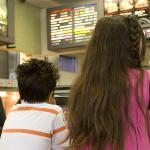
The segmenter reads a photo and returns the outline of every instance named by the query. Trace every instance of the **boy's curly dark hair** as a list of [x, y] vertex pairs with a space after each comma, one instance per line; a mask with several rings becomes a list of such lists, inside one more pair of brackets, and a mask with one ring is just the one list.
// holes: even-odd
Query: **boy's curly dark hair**
[[59, 75], [58, 70], [52, 63], [41, 60], [33, 59], [31, 59], [31, 60], [19, 65], [18, 66], [16, 71], [18, 83], [19, 92], [20, 94], [20, 98], [27, 102], [31, 103], [42, 102], [46, 101], [55, 89], [58, 78], [59, 80]]

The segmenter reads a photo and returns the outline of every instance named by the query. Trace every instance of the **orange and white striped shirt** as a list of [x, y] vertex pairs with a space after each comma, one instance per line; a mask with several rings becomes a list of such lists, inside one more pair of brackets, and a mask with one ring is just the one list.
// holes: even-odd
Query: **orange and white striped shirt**
[[62, 150], [66, 147], [68, 146], [68, 142], [62, 143], [66, 137], [68, 131], [66, 127], [65, 120], [62, 109], [58, 106], [56, 105], [52, 105], [47, 103], [33, 104], [25, 103], [21, 103], [23, 104], [19, 104], [12, 108], [11, 112], [8, 115], [5, 123], [0, 141], [0, 150]]

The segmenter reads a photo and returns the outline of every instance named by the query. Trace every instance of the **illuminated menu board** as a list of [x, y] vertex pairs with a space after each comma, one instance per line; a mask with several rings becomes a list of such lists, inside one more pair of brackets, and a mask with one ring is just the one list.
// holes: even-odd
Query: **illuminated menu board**
[[135, 0], [135, 9], [137, 10], [149, 8], [149, 0]]
[[134, 14], [136, 10], [137, 11], [149, 10], [150, 8], [150, 0], [104, 0], [104, 14], [108, 16], [113, 15], [125, 13], [128, 14]]
[[133, 11], [134, 6], [133, 3], [134, 3], [133, 0], [119, 0], [120, 10], [120, 12], [128, 12]]
[[105, 0], [104, 3], [104, 11], [105, 9], [104, 13], [107, 14], [114, 15], [118, 13], [118, 0]]
[[75, 41], [76, 43], [81, 42], [87, 41], [89, 40], [91, 36], [91, 32], [94, 30], [97, 20], [98, 16], [96, 10], [96, 5], [85, 5], [87, 6], [79, 7], [75, 8], [74, 11], [75, 16], [74, 17], [74, 31]]
[[50, 22], [50, 35], [48, 35], [52, 38], [50, 38], [51, 42], [51, 45], [56, 46], [61, 44], [61, 43], [65, 44], [74, 42], [73, 41], [73, 34], [72, 30], [73, 26], [73, 13], [72, 8], [67, 8], [65, 9], [64, 9], [56, 11], [50, 13], [50, 19], [51, 17], [49, 24]]
[[98, 18], [97, 5], [95, 4], [84, 4], [86, 5], [72, 7], [66, 8], [68, 7], [62, 8], [48, 9], [47, 14], [48, 12], [48, 48], [51, 50], [59, 49], [64, 48], [70, 47], [81, 46], [85, 45], [90, 38], [92, 33], [94, 29]]

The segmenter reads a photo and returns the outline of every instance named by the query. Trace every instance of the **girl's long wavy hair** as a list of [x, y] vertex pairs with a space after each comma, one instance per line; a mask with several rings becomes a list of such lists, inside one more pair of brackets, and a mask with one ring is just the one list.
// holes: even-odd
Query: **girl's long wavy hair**
[[[89, 44], [85, 55], [85, 59], [80, 74], [72, 88], [70, 97], [71, 105], [70, 115], [68, 125], [69, 131], [70, 145], [70, 149], [79, 149], [85, 144], [89, 144], [89, 150], [103, 150], [108, 143], [112, 143], [112, 150], [123, 150], [124, 148], [123, 113], [129, 122], [131, 121], [129, 111], [130, 97], [129, 99], [130, 83], [128, 76], [128, 69], [135, 69], [139, 70], [141, 79], [143, 78], [142, 76], [143, 72], [141, 68], [141, 62], [144, 58], [145, 52], [145, 47], [144, 36], [141, 28], [138, 22], [134, 16], [117, 16], [113, 17], [106, 17], [102, 18], [98, 21], [94, 32]], [[137, 101], [140, 108], [140, 101], [138, 97], [137, 90], [136, 92]], [[124, 104], [124, 107], [121, 105]]]

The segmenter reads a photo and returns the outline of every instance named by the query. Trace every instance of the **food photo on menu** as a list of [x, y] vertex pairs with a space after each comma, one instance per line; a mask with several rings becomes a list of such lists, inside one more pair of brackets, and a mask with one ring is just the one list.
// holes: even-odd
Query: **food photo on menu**
[[111, 14], [119, 12], [118, 11], [118, 1], [116, 0], [105, 0], [104, 3], [105, 10], [105, 14]]
[[149, 1], [147, 0], [135, 0], [135, 7], [136, 9], [143, 8], [149, 8]]
[[133, 0], [119, 0], [120, 11], [128, 11], [133, 10]]

